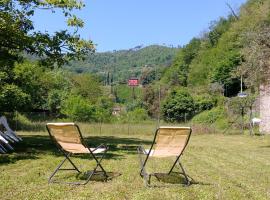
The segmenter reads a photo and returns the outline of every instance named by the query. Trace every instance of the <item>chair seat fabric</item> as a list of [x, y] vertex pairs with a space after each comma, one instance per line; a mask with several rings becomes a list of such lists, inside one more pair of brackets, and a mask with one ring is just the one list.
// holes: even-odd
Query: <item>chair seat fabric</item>
[[[151, 157], [173, 157], [178, 156], [178, 155], [172, 152], [170, 152], [165, 150], [161, 151], [161, 150], [156, 151], [158, 150], [154, 150], [152, 149], [149, 155]], [[145, 149], [145, 150], [144, 154], [147, 155], [149, 153], [150, 149]]]
[[[59, 142], [61, 141], [57, 142], [60, 144], [65, 151], [73, 153], [90, 153], [88, 148], [86, 148], [81, 144], [71, 143]], [[105, 152], [107, 150], [104, 148], [100, 148], [94, 149], [96, 148], [91, 148], [89, 149], [93, 152], [92, 153], [96, 154]]]

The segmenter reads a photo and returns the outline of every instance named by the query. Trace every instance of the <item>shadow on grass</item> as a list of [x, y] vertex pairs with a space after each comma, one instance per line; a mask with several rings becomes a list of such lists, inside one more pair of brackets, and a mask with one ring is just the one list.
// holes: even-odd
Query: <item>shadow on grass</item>
[[264, 146], [259, 146], [259, 148], [270, 148], [270, 145], [266, 145]]
[[39, 156], [29, 154], [27, 153], [15, 153], [11, 154], [6, 154], [0, 155], [0, 165], [8, 164], [11, 163], [15, 163], [17, 161], [22, 160], [37, 159], [38, 157]]
[[156, 173], [153, 175], [160, 184], [154, 184], [150, 186], [153, 187], [159, 187], [157, 188], [166, 187], [178, 186], [180, 185], [188, 187], [188, 186], [195, 185], [211, 185], [213, 184], [200, 182], [194, 180], [194, 179], [189, 176], [188, 176], [190, 180], [190, 185], [187, 185], [186, 180], [183, 174], [178, 172], [173, 172], [169, 174], [167, 173]]
[[175, 184], [186, 184], [186, 181], [183, 175], [179, 173], [175, 172], [173, 172], [169, 174], [167, 173], [155, 173], [154, 176], [158, 181], [166, 183]]
[[[36, 159], [42, 154], [52, 154], [55, 156], [63, 156], [61, 152], [58, 151], [55, 145], [51, 140], [49, 136], [37, 135], [29, 135], [25, 136], [22, 136], [23, 141], [19, 143], [14, 146], [15, 151], [4, 155], [0, 155], [0, 165], [3, 164], [13, 163], [20, 160], [32, 159]], [[137, 146], [142, 145], [147, 145], [151, 144], [151, 141], [142, 140], [135, 138], [126, 138], [110, 136], [92, 136], [85, 139], [89, 147], [95, 147], [102, 143], [107, 145], [110, 148], [105, 157], [105, 159], [120, 159], [124, 157], [123, 154], [136, 154], [137, 150]], [[76, 155], [76, 157], [84, 158], [85, 159], [89, 159], [89, 155]]]
[[[101, 172], [100, 173], [96, 173], [91, 177], [91, 181], [105, 182], [107, 180], [109, 181], [113, 179], [122, 175], [121, 173], [115, 172], [106, 172], [107, 176], [108, 176], [106, 180], [106, 176]], [[93, 171], [88, 171], [82, 174], [83, 175], [78, 175], [77, 178], [79, 178], [81, 180], [87, 180], [87, 179], [92, 172]]]
[[140, 145], [148, 145], [152, 144], [152, 141], [147, 140], [143, 140], [136, 138], [124, 138], [112, 136], [93, 136], [95, 137], [90, 137], [86, 138], [86, 142], [90, 145], [88, 146], [97, 146], [100, 144], [107, 144], [105, 145], [109, 146], [109, 151], [122, 151], [128, 154], [137, 154], [137, 147]]

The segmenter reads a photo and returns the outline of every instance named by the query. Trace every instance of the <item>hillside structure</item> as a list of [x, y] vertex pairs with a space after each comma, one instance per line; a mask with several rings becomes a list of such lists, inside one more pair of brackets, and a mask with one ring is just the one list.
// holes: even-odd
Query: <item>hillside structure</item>
[[260, 127], [260, 132], [262, 133], [266, 133], [270, 134], [270, 84], [260, 85], [260, 96], [259, 100], [260, 110], [260, 116], [261, 120]]

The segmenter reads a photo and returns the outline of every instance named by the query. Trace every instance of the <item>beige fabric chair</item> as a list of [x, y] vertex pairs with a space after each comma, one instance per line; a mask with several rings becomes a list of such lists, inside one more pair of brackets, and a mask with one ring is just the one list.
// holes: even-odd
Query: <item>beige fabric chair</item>
[[[141, 166], [140, 174], [144, 179], [148, 187], [150, 184], [151, 176], [155, 176], [155, 173], [149, 174], [146, 171], [146, 166], [147, 160], [151, 157], [163, 158], [166, 157], [177, 157], [173, 165], [168, 174], [172, 172], [176, 164], [178, 163], [180, 167], [188, 185], [191, 184], [180, 161], [180, 158], [184, 151], [189, 141], [190, 137], [192, 131], [190, 127], [177, 127], [161, 126], [156, 130], [153, 142], [150, 149], [144, 149], [142, 146], [138, 147], [138, 150]], [[143, 159], [142, 155], [145, 155], [147, 158]]]
[[[71, 154], [87, 154], [91, 157], [97, 162], [95, 167], [85, 182], [66, 182], [69, 184], [76, 184], [78, 185], [83, 184], [87, 184], [90, 180], [93, 175], [100, 172], [97, 171], [98, 167], [100, 168], [102, 173], [104, 174], [106, 178], [108, 177], [105, 170], [101, 165], [101, 162], [104, 156], [108, 149], [108, 148], [105, 144], [100, 145], [96, 148], [92, 148], [88, 147], [83, 138], [80, 130], [78, 125], [74, 123], [47, 123], [46, 127], [51, 138], [54, 142], [59, 150], [64, 154], [65, 158], [57, 167], [49, 178], [49, 183], [56, 182], [60, 182], [52, 179], [59, 170], [75, 170], [79, 173], [81, 173], [80, 171], [70, 158]], [[69, 161], [73, 167], [72, 169], [62, 169], [61, 166], [66, 162], [64, 161]], [[102, 154], [100, 159], [97, 158], [96, 154]]]

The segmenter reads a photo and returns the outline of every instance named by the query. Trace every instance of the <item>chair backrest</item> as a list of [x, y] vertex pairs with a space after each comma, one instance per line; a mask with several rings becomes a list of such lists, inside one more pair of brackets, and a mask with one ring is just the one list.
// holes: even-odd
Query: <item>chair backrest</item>
[[51, 137], [65, 150], [70, 151], [71, 147], [72, 149], [77, 148], [83, 148], [84, 144], [82, 136], [78, 126], [74, 123], [47, 123], [46, 127]]
[[168, 127], [162, 126], [164, 127], [159, 127], [156, 132], [155, 139], [154, 143], [152, 147], [152, 156], [158, 157], [179, 156], [181, 155], [185, 148], [188, 143], [191, 133], [191, 128], [189, 127]]

